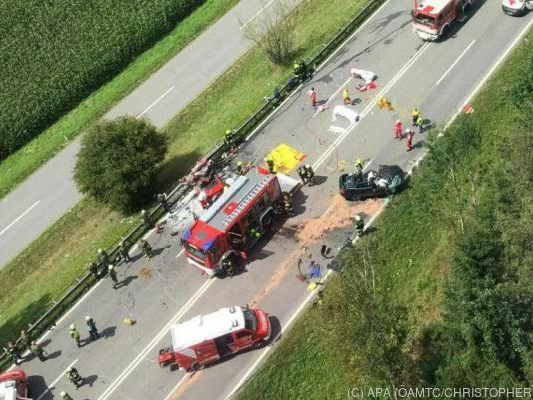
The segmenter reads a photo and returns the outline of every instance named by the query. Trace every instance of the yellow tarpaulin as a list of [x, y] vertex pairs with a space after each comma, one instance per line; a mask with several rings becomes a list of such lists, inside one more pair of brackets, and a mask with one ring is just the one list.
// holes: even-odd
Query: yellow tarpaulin
[[291, 147], [285, 144], [281, 144], [266, 156], [265, 160], [270, 159], [274, 162], [274, 171], [277, 172], [287, 173], [296, 167], [299, 163], [305, 159], [306, 154], [302, 153]]

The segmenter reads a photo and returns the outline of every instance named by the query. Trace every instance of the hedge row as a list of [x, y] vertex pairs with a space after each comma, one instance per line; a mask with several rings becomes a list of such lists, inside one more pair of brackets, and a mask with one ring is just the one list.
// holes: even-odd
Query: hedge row
[[145, 50], [204, 2], [206, 0], [150, 0], [5, 0], [0, 3], [2, 19], [0, 26], [0, 115], [0, 161], [36, 136], [66, 112], [70, 110], [93, 91], [114, 76], [139, 54]]

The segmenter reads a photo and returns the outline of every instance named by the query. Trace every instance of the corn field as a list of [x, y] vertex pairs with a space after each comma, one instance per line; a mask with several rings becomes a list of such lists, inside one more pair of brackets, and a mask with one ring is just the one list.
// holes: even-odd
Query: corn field
[[206, 0], [2, 0], [0, 7], [0, 161], [42, 132], [62, 115], [72, 109], [94, 90], [113, 77], [138, 55], [149, 47]]

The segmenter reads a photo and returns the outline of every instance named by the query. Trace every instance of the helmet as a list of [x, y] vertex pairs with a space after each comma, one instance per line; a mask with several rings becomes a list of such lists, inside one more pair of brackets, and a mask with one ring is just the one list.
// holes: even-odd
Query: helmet
[[98, 253], [102, 253], [103, 251], [100, 247], [98, 250]]
[[396, 124], [400, 124], [402, 122], [399, 120], [400, 119], [396, 120]]
[[68, 372], [72, 372], [73, 371], [73, 367], [69, 367], [69, 369], [68, 367], [66, 371]]
[[92, 319], [91, 317], [87, 315], [85, 318], [87, 322], [88, 321]]
[[243, 166], [243, 162], [242, 161], [238, 161], [237, 164], [238, 167], [242, 167]]
[[141, 211], [141, 215], [145, 215], [146, 214], [146, 210], [144, 209], [142, 210]]
[[114, 267], [111, 263], [108, 267], [108, 268], [110, 271], [114, 269]]
[[65, 391], [62, 391], [60, 394], [61, 397], [66, 397], [67, 395]]
[[355, 218], [356, 221], [360, 221], [361, 220], [361, 216], [360, 215], [356, 215]]
[[37, 343], [36, 339], [35, 341], [34, 339], [31, 343], [32, 345], [36, 345]]
[[71, 324], [69, 328], [69, 329], [74, 330], [72, 329], [76, 329], [76, 328], [75, 324]]
[[405, 131], [405, 133], [410, 133], [411, 131], [410, 127], [409, 129], [408, 127]]
[[308, 164], [306, 164], [305, 167], [307, 169], [312, 169], [312, 167]]
[[357, 164], [363, 164], [363, 160], [362, 159], [358, 159], [354, 162]]

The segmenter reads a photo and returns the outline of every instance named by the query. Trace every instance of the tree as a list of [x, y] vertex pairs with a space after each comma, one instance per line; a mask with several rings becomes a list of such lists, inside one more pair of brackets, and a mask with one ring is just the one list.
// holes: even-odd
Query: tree
[[295, 25], [296, 17], [295, 12], [291, 12], [291, 8], [286, 3], [279, 3], [271, 14], [267, 14], [262, 18], [245, 26], [244, 33], [246, 38], [256, 43], [266, 55], [271, 62], [277, 65], [288, 65], [292, 60], [295, 47]]
[[75, 170], [74, 177], [80, 191], [113, 208], [122, 212], [131, 212], [141, 207], [153, 194], [153, 183], [160, 164], [163, 160], [167, 149], [166, 139], [162, 134], [158, 133], [155, 127], [145, 120], [137, 120], [132, 117], [122, 117], [112, 121], [104, 121], [95, 125], [84, 135]]

